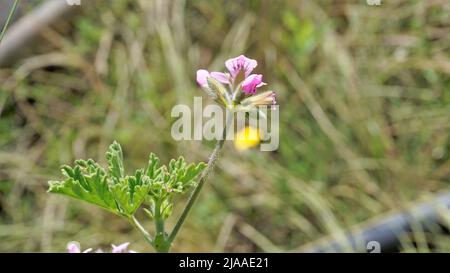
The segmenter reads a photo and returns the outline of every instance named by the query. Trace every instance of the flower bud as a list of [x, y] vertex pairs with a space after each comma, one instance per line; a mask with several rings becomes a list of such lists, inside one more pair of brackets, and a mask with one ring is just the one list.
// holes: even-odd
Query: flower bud
[[266, 91], [266, 92], [248, 97], [241, 101], [241, 105], [245, 107], [250, 106], [255, 106], [268, 105], [272, 105], [276, 104], [275, 95], [276, 94], [272, 91]]
[[211, 93], [216, 97], [215, 100], [222, 104], [222, 105], [227, 106], [231, 104], [231, 101], [227, 90], [219, 81], [212, 77], [208, 77], [207, 80], [207, 86]]

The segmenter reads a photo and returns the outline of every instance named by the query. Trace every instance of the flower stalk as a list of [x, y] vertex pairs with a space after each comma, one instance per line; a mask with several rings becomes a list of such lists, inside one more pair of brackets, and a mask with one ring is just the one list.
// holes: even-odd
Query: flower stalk
[[227, 119], [226, 125], [223, 130], [222, 138], [218, 140], [212, 153], [210, 157], [206, 167], [201, 175], [200, 179], [192, 194], [189, 199], [187, 204], [177, 222], [174, 228], [169, 236], [168, 241], [171, 244], [177, 235], [199, 195], [201, 190], [208, 178], [215, 166], [226, 139], [227, 131], [227, 127], [232, 123], [233, 117], [233, 113], [229, 112]]

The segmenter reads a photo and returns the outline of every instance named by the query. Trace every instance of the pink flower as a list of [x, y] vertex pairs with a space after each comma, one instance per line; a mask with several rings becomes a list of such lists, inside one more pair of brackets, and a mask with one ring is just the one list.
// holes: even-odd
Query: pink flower
[[242, 70], [244, 73], [244, 78], [251, 76], [250, 74], [257, 65], [257, 61], [246, 57], [243, 55], [238, 56], [240, 57], [233, 58], [226, 61], [225, 65], [230, 73], [214, 72], [210, 72], [206, 70], [202, 69], [197, 71], [197, 83], [202, 87], [207, 85], [207, 78], [212, 77], [222, 83], [227, 84], [232, 84]]
[[[197, 83], [217, 102], [226, 107], [233, 107], [238, 104], [247, 107], [251, 107], [259, 105], [275, 105], [275, 93], [271, 91], [262, 93], [263, 94], [254, 96], [257, 92], [257, 89], [267, 84], [263, 82], [263, 75], [259, 74], [251, 74], [257, 65], [257, 61], [249, 58], [243, 55], [237, 56], [239, 57], [229, 59], [224, 63], [229, 73], [215, 72], [210, 72], [203, 69], [197, 70]], [[245, 104], [240, 103], [245, 101]], [[221, 84], [227, 84], [225, 86]]]
[[[68, 242], [67, 247], [68, 253], [87, 253], [92, 252], [93, 248], [86, 249], [85, 251], [81, 251], [80, 244], [77, 242]], [[126, 242], [117, 246], [113, 244], [112, 245], [112, 249], [111, 253], [136, 253], [136, 252], [132, 250], [128, 250], [128, 247], [130, 243]], [[98, 249], [94, 252], [97, 253], [103, 253], [102, 249]]]
[[80, 249], [79, 245], [74, 242], [71, 242], [67, 244], [67, 251], [70, 253], [81, 253], [81, 249]]
[[208, 77], [212, 77], [222, 83], [229, 84], [230, 82], [230, 76], [228, 73], [214, 72], [209, 73], [207, 70], [201, 69], [197, 71], [197, 83], [201, 86], [203, 87], [207, 85], [207, 79]]
[[[68, 254], [69, 253], [81, 253], [81, 249], [79, 243], [77, 242], [69, 242], [67, 245]], [[82, 252], [84, 253], [88, 253], [92, 251], [92, 248], [89, 248]]]
[[256, 93], [256, 89], [262, 86], [266, 85], [266, 83], [262, 82], [262, 77], [264, 77], [260, 74], [251, 74], [253, 75], [249, 75], [242, 83], [242, 87], [241, 87], [245, 94], [249, 95], [254, 94]]
[[239, 72], [243, 71], [246, 79], [257, 65], [257, 61], [246, 57], [243, 55], [238, 56], [238, 57], [230, 59], [225, 62], [225, 65], [229, 71], [233, 79], [235, 79], [239, 73]]
[[121, 244], [117, 246], [116, 247], [113, 243], [112, 246], [112, 253], [135, 253], [135, 251], [129, 250], [128, 251], [129, 242], [128, 242]]

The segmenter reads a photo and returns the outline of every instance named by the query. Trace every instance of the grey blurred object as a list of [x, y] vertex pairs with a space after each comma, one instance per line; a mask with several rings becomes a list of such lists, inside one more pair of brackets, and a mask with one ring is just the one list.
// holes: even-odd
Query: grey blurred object
[[425, 202], [399, 213], [377, 218], [372, 221], [364, 227], [355, 229], [343, 235], [340, 239], [332, 238], [326, 238], [309, 244], [301, 248], [300, 251], [310, 253], [337, 252], [346, 252], [350, 251], [365, 252], [398, 252], [401, 248], [401, 242], [399, 238], [402, 234], [412, 232], [416, 227], [427, 233], [440, 233], [449, 234], [448, 228], [442, 221], [440, 214], [440, 209], [447, 210], [450, 208], [450, 191], [437, 196], [429, 202]]
[[[9, 12], [11, 8], [13, 5], [13, 1], [5, 0], [0, 0], [0, 30], [3, 29], [4, 25], [9, 14]], [[15, 21], [19, 16], [20, 18], [21, 11], [23, 8], [24, 2], [21, 2], [18, 7], [16, 11], [14, 18], [13, 16], [13, 21]]]
[[[13, 61], [17, 59], [23, 49], [30, 45], [34, 38], [44, 29], [58, 20], [71, 14], [80, 8], [77, 6], [72, 6], [67, 4], [66, 0], [47, 0], [33, 9], [29, 12], [25, 14], [24, 11], [24, 5], [27, 5], [29, 1], [20, 1], [22, 2], [15, 17], [16, 20], [9, 28], [6, 35], [0, 45], [0, 67], [8, 66], [13, 63]], [[4, 0], [1, 0], [0, 7], [0, 12], [1, 18], [0, 20], [2, 27], [8, 14], [11, 4]], [[23, 14], [22, 18], [19, 14]]]

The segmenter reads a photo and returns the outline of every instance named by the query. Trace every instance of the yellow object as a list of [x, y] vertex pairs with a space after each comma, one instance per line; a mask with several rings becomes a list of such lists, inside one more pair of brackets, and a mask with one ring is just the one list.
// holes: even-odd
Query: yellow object
[[243, 129], [235, 134], [234, 144], [237, 150], [242, 151], [258, 146], [260, 142], [260, 137], [259, 130], [248, 126]]

